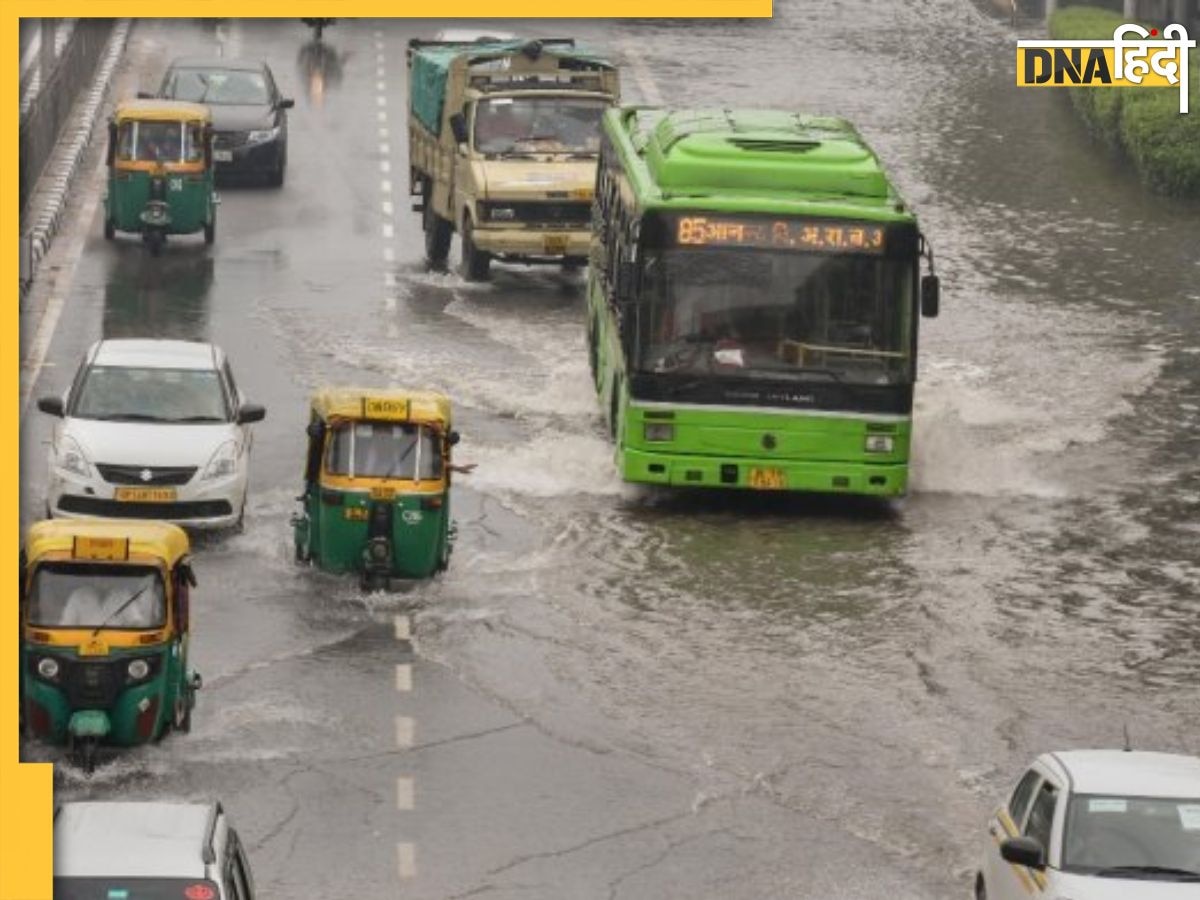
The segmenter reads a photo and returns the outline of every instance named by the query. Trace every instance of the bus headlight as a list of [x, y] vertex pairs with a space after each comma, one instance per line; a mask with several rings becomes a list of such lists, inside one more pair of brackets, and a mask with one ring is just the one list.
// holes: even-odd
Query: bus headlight
[[865, 445], [865, 451], [868, 453], [889, 453], [893, 452], [894, 446], [894, 438], [889, 435], [870, 434], [866, 436]]
[[644, 426], [644, 436], [646, 441], [651, 442], [666, 442], [674, 440], [674, 425], [670, 423], [652, 422], [647, 422]]

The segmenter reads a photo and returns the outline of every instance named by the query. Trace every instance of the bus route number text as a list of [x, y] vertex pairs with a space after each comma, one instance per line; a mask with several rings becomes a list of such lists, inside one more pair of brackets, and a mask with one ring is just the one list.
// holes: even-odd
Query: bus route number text
[[749, 221], [692, 216], [679, 218], [676, 237], [678, 244], [684, 246], [741, 246], [754, 248], [804, 250], [827, 252], [882, 253], [884, 248], [884, 229], [880, 226], [835, 224], [784, 220], [766, 221]]

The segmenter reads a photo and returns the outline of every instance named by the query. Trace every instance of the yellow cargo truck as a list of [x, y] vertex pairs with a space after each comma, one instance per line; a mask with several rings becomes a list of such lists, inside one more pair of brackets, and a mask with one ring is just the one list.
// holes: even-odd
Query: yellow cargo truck
[[487, 280], [492, 259], [528, 263], [556, 263], [568, 267], [583, 265], [588, 256], [591, 207], [600, 143], [600, 119], [604, 110], [619, 100], [617, 67], [597, 55], [579, 49], [571, 39], [461, 42], [411, 40], [408, 47], [410, 192], [416, 199], [412, 209], [422, 213], [428, 263], [435, 268], [445, 268], [453, 231], [462, 237], [462, 276], [471, 281]]

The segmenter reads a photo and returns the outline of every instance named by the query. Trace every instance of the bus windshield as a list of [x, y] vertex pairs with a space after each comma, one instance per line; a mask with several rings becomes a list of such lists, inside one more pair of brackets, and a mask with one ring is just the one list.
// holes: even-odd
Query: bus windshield
[[644, 260], [638, 314], [638, 368], [644, 372], [792, 380], [828, 380], [877, 385], [904, 384], [912, 380], [913, 261], [856, 254], [834, 254], [737, 248], [693, 248], [650, 251]]

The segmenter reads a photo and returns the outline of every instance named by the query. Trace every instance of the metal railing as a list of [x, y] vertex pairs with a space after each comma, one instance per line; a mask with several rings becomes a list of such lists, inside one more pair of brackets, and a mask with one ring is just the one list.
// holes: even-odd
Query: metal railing
[[76, 101], [90, 84], [115, 23], [114, 19], [80, 19], [75, 25], [52, 70], [20, 115], [19, 194], [20, 208], [24, 217], [26, 203], [54, 149], [56, 141]]

